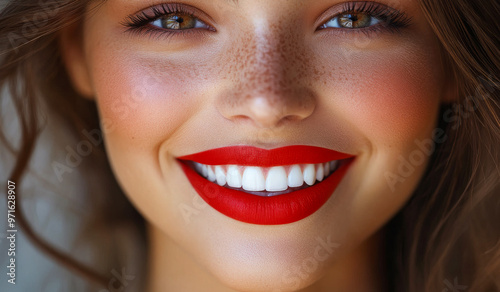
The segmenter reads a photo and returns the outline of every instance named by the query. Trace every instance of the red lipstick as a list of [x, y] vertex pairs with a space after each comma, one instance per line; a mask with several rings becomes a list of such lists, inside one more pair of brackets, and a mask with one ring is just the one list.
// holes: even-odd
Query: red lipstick
[[249, 146], [225, 147], [206, 151], [181, 157], [178, 159], [195, 161], [203, 164], [212, 165], [222, 165], [233, 164], [245, 166], [258, 166], [265, 167], [281, 165], [288, 165], [302, 163], [321, 163], [334, 160], [340, 160], [354, 157], [351, 155], [342, 153], [324, 148], [311, 146], [294, 145], [285, 147], [268, 150]]
[[[346, 173], [353, 160], [353, 155], [343, 153], [320, 147], [296, 145], [268, 150], [249, 146], [224, 147], [184, 156], [178, 158], [183, 170], [193, 187], [206, 203], [221, 213], [236, 220], [252, 224], [270, 225], [289, 224], [303, 219], [311, 215], [321, 208], [331, 196]], [[298, 164], [309, 164], [324, 163], [335, 160], [340, 162], [339, 168], [322, 181], [310, 186], [284, 194], [266, 197], [252, 194], [239, 190], [227, 188], [210, 181], [200, 175], [190, 167], [190, 161], [196, 162], [207, 165], [230, 165], [268, 167]]]

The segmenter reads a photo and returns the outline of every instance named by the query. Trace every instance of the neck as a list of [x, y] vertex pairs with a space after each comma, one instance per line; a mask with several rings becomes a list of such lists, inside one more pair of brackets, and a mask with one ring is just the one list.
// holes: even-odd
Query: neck
[[[151, 292], [168, 291], [239, 292], [222, 285], [212, 274], [199, 264], [182, 248], [160, 230], [150, 225], [148, 230], [149, 242], [149, 274], [147, 291]], [[308, 287], [297, 292], [330, 292], [334, 291], [351, 292], [374, 292], [387, 291], [385, 272], [385, 257], [382, 232], [379, 232], [366, 240], [354, 250], [336, 262], [319, 281]]]

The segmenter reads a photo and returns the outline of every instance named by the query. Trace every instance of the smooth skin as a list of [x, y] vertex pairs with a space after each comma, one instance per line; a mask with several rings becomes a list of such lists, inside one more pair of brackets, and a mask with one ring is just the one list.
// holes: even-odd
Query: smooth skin
[[[320, 26], [343, 10], [344, 2], [337, 0], [190, 0], [176, 1], [196, 8], [196, 17], [211, 28], [198, 28], [196, 32], [167, 36], [163, 34], [132, 33], [122, 24], [128, 17], [155, 5], [174, 1], [107, 0], [98, 8], [92, 4], [80, 30], [75, 27], [64, 30], [61, 35], [63, 54], [71, 79], [80, 93], [95, 100], [99, 110], [107, 150], [116, 178], [129, 198], [147, 220], [150, 245], [148, 283], [149, 291], [385, 291], [388, 276], [384, 270], [383, 227], [410, 197], [423, 175], [429, 156], [425, 154], [409, 173], [400, 174], [403, 160], [409, 160], [413, 152], [419, 149], [418, 143], [432, 138], [440, 105], [453, 99], [450, 83], [441, 65], [439, 44], [415, 0], [378, 1], [407, 14], [411, 19], [410, 25], [395, 32], [383, 28], [369, 32], [347, 28], [317, 30]], [[231, 145], [250, 145], [269, 149], [291, 145], [312, 145], [356, 155], [356, 160], [330, 200], [314, 214], [303, 220], [287, 225], [265, 226], [242, 223], [226, 217], [204, 203], [195, 192], [175, 159], [180, 156]], [[400, 176], [397, 180], [388, 180], [388, 173]]]

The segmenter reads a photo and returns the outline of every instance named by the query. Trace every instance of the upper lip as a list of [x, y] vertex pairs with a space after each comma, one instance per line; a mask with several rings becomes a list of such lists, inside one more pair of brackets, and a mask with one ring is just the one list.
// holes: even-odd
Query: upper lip
[[280, 165], [307, 164], [322, 163], [335, 160], [340, 160], [354, 157], [354, 155], [343, 153], [329, 149], [315, 146], [296, 145], [272, 149], [264, 149], [251, 146], [231, 146], [213, 149], [201, 152], [180, 157], [177, 159], [184, 160], [189, 160], [208, 165], [231, 165], [270, 167]]

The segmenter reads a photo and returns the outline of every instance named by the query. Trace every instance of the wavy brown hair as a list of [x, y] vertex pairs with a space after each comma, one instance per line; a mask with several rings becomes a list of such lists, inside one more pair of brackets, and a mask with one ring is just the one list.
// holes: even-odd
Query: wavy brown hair
[[[62, 265], [87, 279], [91, 283], [108, 289], [111, 276], [108, 267], [119, 268], [123, 255], [118, 254], [113, 246], [118, 244], [112, 236], [113, 232], [122, 226], [132, 222], [144, 231], [142, 218], [131, 205], [122, 193], [112, 175], [102, 143], [94, 148], [91, 153], [79, 167], [89, 172], [99, 169], [101, 174], [107, 179], [108, 183], [90, 188], [87, 195], [92, 208], [84, 220], [87, 228], [79, 239], [108, 244], [107, 249], [102, 246], [101, 254], [106, 254], [108, 258], [100, 260], [99, 267], [88, 267], [73, 257], [55, 248], [31, 227], [22, 211], [23, 202], [20, 185], [26, 173], [39, 136], [44, 126], [45, 115], [55, 115], [62, 128], [74, 134], [74, 139], [80, 141], [88, 141], [81, 131], [86, 130], [100, 129], [98, 115], [95, 103], [80, 96], [71, 85], [61, 57], [59, 39], [61, 30], [69, 26], [77, 26], [82, 21], [84, 14], [94, 12], [85, 10], [90, 1], [76, 0], [36, 0], [32, 1], [16, 0], [7, 3], [0, 13], [0, 88], [7, 88], [0, 100], [10, 99], [16, 111], [19, 125], [20, 139], [17, 149], [5, 135], [5, 126], [8, 122], [1, 119], [0, 139], [7, 151], [16, 156], [16, 161], [8, 176], [9, 180], [17, 183], [16, 218], [17, 223], [32, 243]], [[92, 179], [86, 178], [85, 185], [92, 187]], [[48, 108], [49, 112], [43, 112], [40, 108]]]
[[[414, 292], [466, 290], [472, 292], [500, 291], [500, 91], [499, 70], [500, 2], [493, 0], [420, 0], [422, 10], [441, 43], [444, 61], [456, 90], [457, 102], [442, 108], [440, 122], [435, 126], [446, 134], [447, 139], [437, 145], [426, 173], [410, 201], [387, 225], [387, 247], [390, 257], [388, 264], [393, 290]], [[8, 177], [19, 184], [25, 174], [42, 128], [39, 121], [41, 103], [47, 104], [51, 114], [59, 116], [72, 131], [78, 135], [85, 129], [99, 129], [99, 122], [95, 103], [80, 96], [71, 85], [61, 57], [59, 41], [60, 31], [67, 26], [80, 23], [88, 5], [90, 1], [76, 0], [14, 0], [7, 3], [0, 12], [0, 87], [9, 89], [1, 98], [10, 99], [15, 106], [21, 127], [21, 141], [19, 147], [9, 143], [4, 131], [0, 132], [0, 137], [6, 149], [16, 156], [16, 162]], [[128, 219], [141, 227], [143, 220], [130, 205], [118, 188], [110, 188], [108, 198], [98, 200], [92, 211], [95, 219], [89, 225], [108, 223], [102, 228], [112, 228]], [[19, 223], [33, 243], [59, 262], [92, 281], [106, 287], [107, 281], [97, 267], [88, 267], [54, 248], [32, 229], [22, 214], [18, 214]], [[94, 151], [92, 162], [110, 170], [104, 150]], [[110, 185], [117, 186], [110, 173]], [[23, 200], [18, 199], [18, 211]]]

